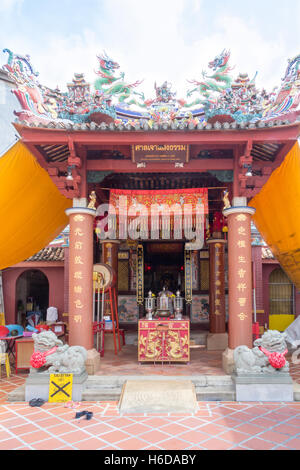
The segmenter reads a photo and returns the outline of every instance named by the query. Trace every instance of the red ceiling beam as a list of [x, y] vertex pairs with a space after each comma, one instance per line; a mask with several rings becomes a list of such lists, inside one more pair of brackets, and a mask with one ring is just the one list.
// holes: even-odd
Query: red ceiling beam
[[104, 159], [102, 160], [87, 160], [87, 171], [114, 171], [120, 173], [146, 173], [151, 172], [156, 173], [163, 172], [172, 173], [180, 171], [193, 172], [203, 172], [211, 170], [233, 170], [233, 159], [206, 159], [190, 160], [190, 162], [184, 164], [183, 168], [175, 167], [175, 163], [146, 163], [146, 167], [137, 167], [137, 164], [127, 160]]
[[177, 143], [195, 145], [210, 143], [222, 143], [227, 144], [246, 143], [250, 140], [257, 142], [266, 142], [270, 141], [277, 142], [288, 140], [297, 140], [300, 130], [300, 125], [296, 124], [288, 126], [256, 129], [225, 131], [154, 131], [147, 132], [139, 131], [76, 131], [72, 132], [62, 130], [50, 129], [30, 128], [15, 124], [16, 128], [21, 135], [24, 143], [32, 143], [41, 145], [54, 144], [67, 144], [70, 135], [74, 143], [79, 143], [85, 145], [89, 145], [106, 144], [113, 145], [154, 144]]

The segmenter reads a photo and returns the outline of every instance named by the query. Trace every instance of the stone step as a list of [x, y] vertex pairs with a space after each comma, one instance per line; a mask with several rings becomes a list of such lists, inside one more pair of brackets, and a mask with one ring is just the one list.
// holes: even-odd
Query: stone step
[[82, 393], [82, 401], [86, 401], [90, 402], [97, 401], [118, 401], [120, 397], [122, 389], [123, 388], [117, 388], [111, 389], [107, 388], [107, 389], [100, 390], [102, 389], [85, 389]]
[[233, 383], [231, 377], [232, 376], [205, 376], [201, 375], [197, 376], [171, 376], [151, 375], [147, 376], [143, 375], [135, 376], [128, 375], [119, 376], [97, 375], [93, 376], [89, 376], [86, 385], [86, 389], [102, 389], [111, 388], [122, 387], [126, 380], [144, 380], [162, 380], [162, 376], [164, 380], [190, 380], [194, 383], [195, 387], [206, 387], [210, 386], [215, 387], [232, 387]]
[[25, 400], [25, 384], [11, 391], [7, 396], [7, 401], [12, 402], [24, 402]]
[[[174, 380], [192, 380], [195, 386], [197, 401], [236, 401], [235, 387], [230, 376], [210, 376], [178, 377], [167, 377]], [[130, 376], [115, 377], [109, 376], [89, 376], [86, 386], [82, 393], [82, 401], [118, 401], [120, 397], [124, 383]], [[8, 393], [7, 401], [12, 402], [25, 402], [25, 384]], [[293, 386], [294, 392], [294, 401], [300, 401], [300, 385], [294, 382]], [[142, 380], [161, 380], [162, 376], [137, 376]], [[166, 379], [165, 375], [163, 378]]]
[[[196, 395], [199, 401], [231, 401], [235, 399], [235, 389], [232, 381], [231, 376], [163, 376], [163, 380], [177, 381], [181, 380], [185, 381], [188, 380], [192, 381], [195, 386]], [[121, 394], [123, 386], [127, 380], [142, 381], [162, 381], [162, 376], [106, 376], [89, 376], [83, 395], [83, 399], [87, 401], [100, 400], [114, 401], [118, 400]]]
[[197, 388], [196, 386], [196, 393], [197, 401], [235, 401], [235, 397], [236, 395], [235, 390], [232, 386], [232, 389], [227, 388], [205, 387], [201, 387]]

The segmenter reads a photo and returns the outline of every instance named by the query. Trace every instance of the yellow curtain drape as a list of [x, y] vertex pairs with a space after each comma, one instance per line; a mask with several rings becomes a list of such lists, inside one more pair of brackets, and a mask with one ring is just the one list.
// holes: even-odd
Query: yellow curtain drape
[[256, 212], [253, 218], [255, 225], [288, 276], [298, 289], [300, 289], [300, 149], [297, 142], [292, 149], [287, 155], [281, 166], [274, 171], [269, 179], [260, 192], [250, 201], [249, 205], [255, 208]]
[[72, 205], [72, 201], [61, 194], [47, 173], [38, 163], [33, 155], [21, 142], [17, 142], [13, 147], [8, 150], [4, 156], [0, 158], [0, 209], [1, 219], [0, 242], [0, 270], [25, 260], [46, 246], [61, 232], [68, 223], [68, 219], [64, 211]]

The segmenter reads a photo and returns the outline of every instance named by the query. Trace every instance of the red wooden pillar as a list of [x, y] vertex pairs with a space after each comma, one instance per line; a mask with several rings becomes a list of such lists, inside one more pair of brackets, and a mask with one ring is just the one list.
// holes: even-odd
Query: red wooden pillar
[[226, 329], [225, 295], [225, 245], [227, 242], [223, 239], [211, 239], [206, 242], [209, 246], [210, 272], [210, 299], [209, 303], [210, 307], [210, 333], [225, 333]]
[[93, 317], [93, 229], [95, 210], [81, 207], [75, 207], [67, 210], [66, 213], [70, 219], [69, 258], [69, 344], [82, 346], [89, 350], [93, 349], [93, 333], [92, 329]]
[[223, 211], [224, 216], [228, 218], [228, 278], [229, 300], [228, 350], [223, 354], [223, 365], [228, 374], [232, 372], [233, 362], [233, 351], [237, 346], [244, 345], [253, 348], [252, 331], [252, 274], [251, 251], [251, 216], [255, 213], [255, 209], [247, 206], [240, 205], [241, 202], [246, 202], [245, 198], [233, 198], [236, 205]]

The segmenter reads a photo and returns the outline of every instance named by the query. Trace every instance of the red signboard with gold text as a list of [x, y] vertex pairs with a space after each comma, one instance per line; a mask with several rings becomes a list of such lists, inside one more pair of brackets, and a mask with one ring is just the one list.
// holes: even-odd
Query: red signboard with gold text
[[182, 163], [187, 163], [189, 160], [189, 146], [182, 144], [136, 144], [132, 146], [132, 161], [136, 163], [142, 163], [140, 162], [148, 163], [152, 162], [159, 163], [165, 162]]

